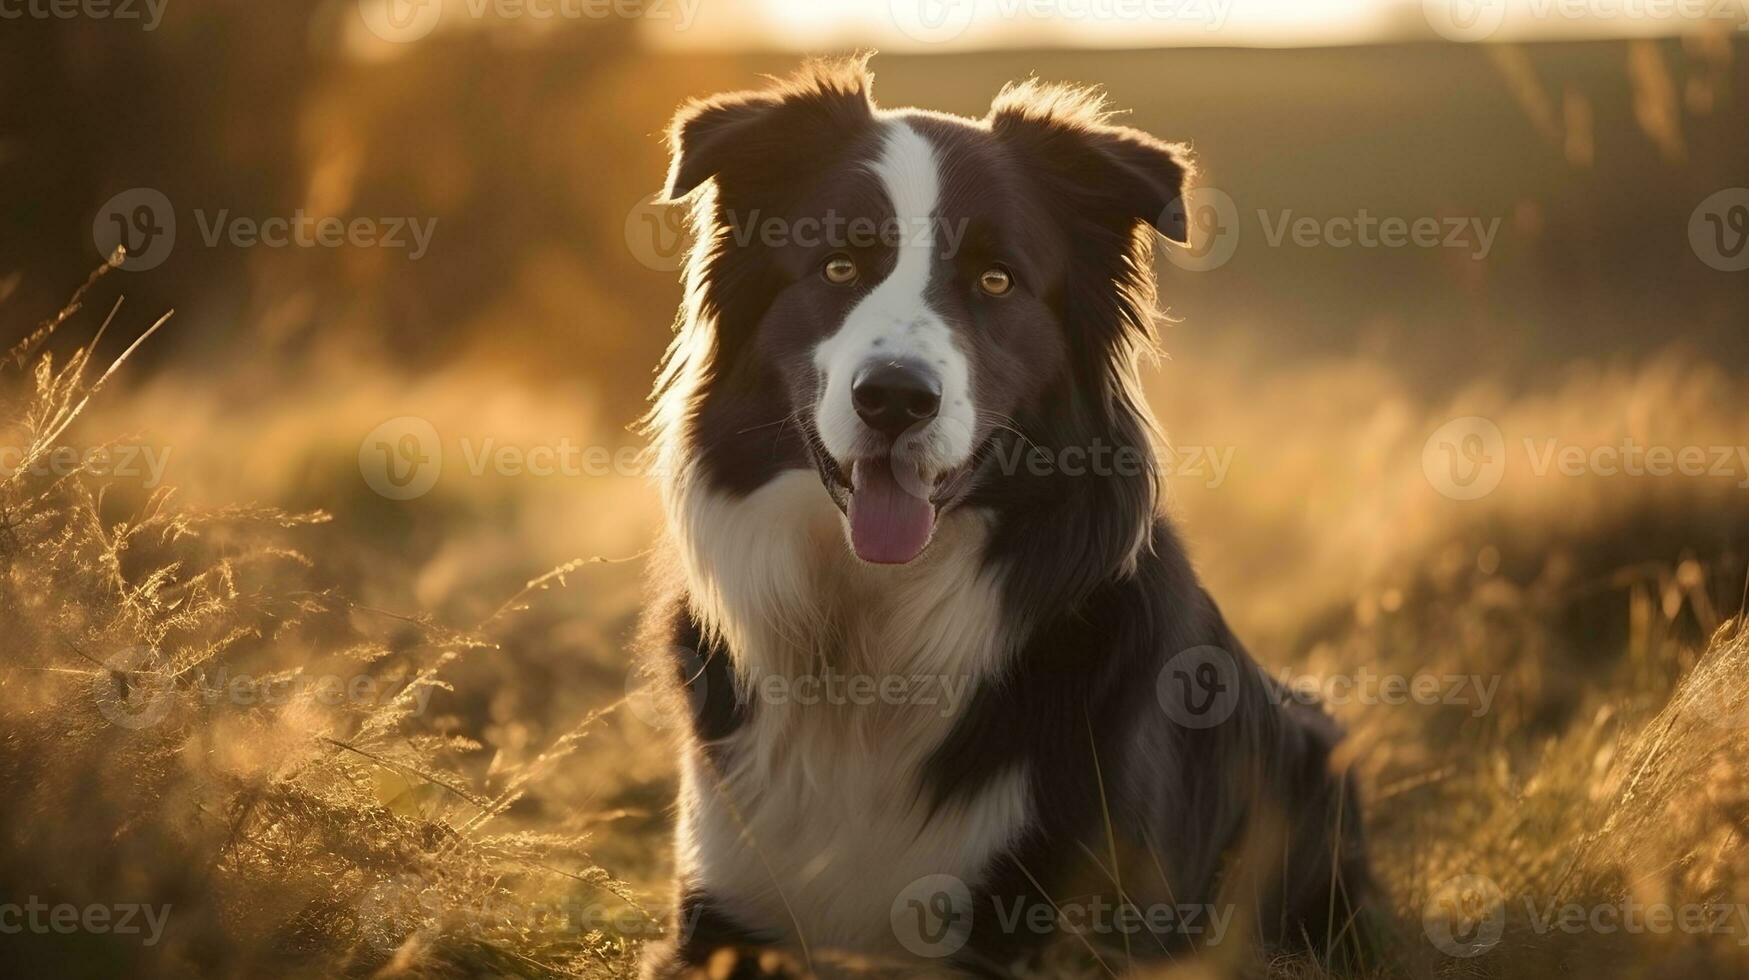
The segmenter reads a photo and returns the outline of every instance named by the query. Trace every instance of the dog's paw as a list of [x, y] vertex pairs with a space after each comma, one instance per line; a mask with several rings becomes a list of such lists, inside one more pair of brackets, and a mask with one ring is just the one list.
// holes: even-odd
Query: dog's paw
[[783, 951], [771, 948], [724, 947], [713, 952], [702, 964], [686, 975], [691, 980], [754, 980], [758, 978], [777, 978], [781, 980], [810, 980], [813, 975], [796, 959]]

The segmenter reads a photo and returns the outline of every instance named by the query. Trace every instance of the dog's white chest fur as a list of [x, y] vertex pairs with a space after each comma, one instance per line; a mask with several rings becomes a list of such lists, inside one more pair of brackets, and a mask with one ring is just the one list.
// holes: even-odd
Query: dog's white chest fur
[[927, 875], [950, 874], [974, 886], [982, 869], [1027, 823], [1025, 773], [1013, 772], [970, 801], [934, 811], [919, 779], [922, 765], [951, 729], [978, 686], [999, 669], [1006, 642], [994, 576], [979, 561], [987, 524], [973, 512], [946, 515], [927, 553], [909, 566], [864, 566], [849, 553], [840, 517], [813, 472], [789, 471], [739, 500], [682, 484], [670, 488], [669, 502], [696, 611], [734, 650], [751, 717], [720, 749], [723, 772], [701, 757], [684, 761], [678, 868], [746, 926], [802, 936], [812, 950], [898, 951], [889, 920], [894, 902], [912, 882]]

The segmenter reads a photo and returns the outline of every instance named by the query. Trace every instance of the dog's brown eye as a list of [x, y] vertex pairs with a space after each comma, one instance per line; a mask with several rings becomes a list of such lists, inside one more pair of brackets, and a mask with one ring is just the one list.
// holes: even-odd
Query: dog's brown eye
[[822, 275], [828, 282], [838, 285], [848, 284], [856, 280], [858, 272], [855, 262], [848, 256], [841, 254], [835, 254], [826, 260], [822, 268]]
[[1003, 296], [1012, 289], [1013, 281], [1011, 274], [1004, 267], [997, 265], [986, 269], [979, 277], [979, 288], [985, 293], [992, 296]]

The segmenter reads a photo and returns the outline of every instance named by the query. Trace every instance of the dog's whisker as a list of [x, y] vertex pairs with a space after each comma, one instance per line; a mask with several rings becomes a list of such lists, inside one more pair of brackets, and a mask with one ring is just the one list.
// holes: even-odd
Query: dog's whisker
[[738, 430], [736, 434], [740, 435], [762, 430], [768, 428], [778, 426], [781, 434], [781, 428], [789, 422], [795, 419], [797, 413], [793, 412], [785, 416], [776, 420], [769, 422], [751, 426]]

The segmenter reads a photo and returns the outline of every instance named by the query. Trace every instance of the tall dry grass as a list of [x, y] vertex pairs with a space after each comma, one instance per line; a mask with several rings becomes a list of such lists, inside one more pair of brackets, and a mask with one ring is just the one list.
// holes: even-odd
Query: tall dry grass
[[102, 367], [92, 357], [104, 333], [126, 318], [113, 309], [92, 337], [59, 358], [44, 350], [78, 324], [83, 291], [7, 354], [5, 437], [22, 452], [0, 486], [0, 610], [7, 655], [0, 681], [1, 880], [8, 900], [104, 906], [142, 903], [170, 910], [162, 937], [60, 932], [8, 937], [8, 959], [43, 975], [349, 975], [354, 974], [623, 976], [639, 940], [658, 928], [643, 900], [590, 859], [588, 834], [520, 828], [514, 814], [548, 773], [585, 743], [596, 715], [521, 761], [481, 763], [481, 746], [437, 707], [459, 664], [494, 654], [505, 631], [536, 595], [579, 569], [574, 564], [539, 578], [469, 629], [364, 604], [325, 584], [320, 558], [302, 551], [300, 539], [328, 516], [258, 506], [182, 507], [168, 488], [141, 494], [107, 486], [80, 417], [128, 357]]

